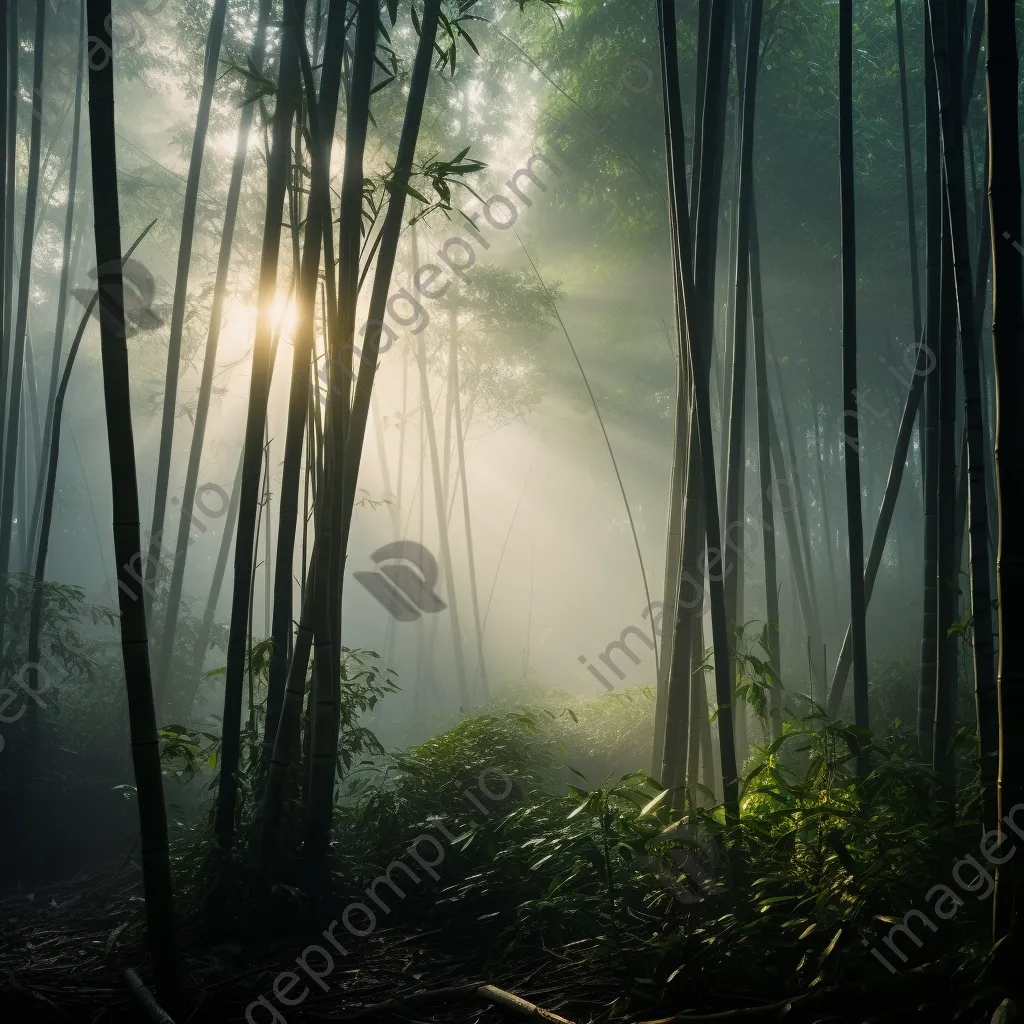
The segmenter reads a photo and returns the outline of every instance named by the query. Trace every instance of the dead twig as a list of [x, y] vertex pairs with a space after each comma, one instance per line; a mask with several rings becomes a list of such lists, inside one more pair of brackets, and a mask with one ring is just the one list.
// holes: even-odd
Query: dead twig
[[574, 1023], [521, 997], [492, 985], [474, 983], [458, 986], [420, 991], [367, 1006], [359, 1010], [342, 1014], [311, 1014], [316, 1020], [353, 1021], [391, 1012], [396, 1012], [406, 1009], [415, 1004], [431, 1001], [451, 996], [474, 995], [486, 1001], [535, 1020], [545, 1021], [549, 1024], [572, 1024]]

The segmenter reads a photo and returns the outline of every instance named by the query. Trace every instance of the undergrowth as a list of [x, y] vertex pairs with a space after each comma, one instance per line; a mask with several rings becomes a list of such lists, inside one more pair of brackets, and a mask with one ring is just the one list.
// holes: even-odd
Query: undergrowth
[[[970, 895], [934, 932], [911, 922], [915, 939], [897, 931], [898, 956], [881, 945], [912, 909], [929, 910], [924, 896], [938, 884], [949, 884], [953, 863], [977, 850], [977, 786], [967, 764], [957, 804], [943, 804], [939, 780], [918, 761], [913, 732], [897, 723], [879, 740], [817, 709], [787, 722], [782, 738], [756, 751], [743, 784], [740, 822], [728, 827], [719, 806], [684, 806], [643, 771], [617, 773], [594, 784], [565, 760], [567, 754], [594, 755], [593, 723], [620, 737], [631, 733], [620, 696], [560, 706], [560, 696], [533, 691], [525, 701], [510, 698], [415, 747], [351, 764], [337, 808], [332, 855], [336, 916], [439, 818], [459, 840], [432, 882], [407, 888], [402, 900], [388, 909], [388, 927], [457, 935], [467, 971], [546, 949], [572, 949], [574, 957], [616, 974], [629, 999], [679, 1006], [697, 984], [711, 1002], [747, 991], [751, 1000], [839, 990], [844, 983], [883, 984], [892, 979], [870, 950], [880, 948], [911, 982], [914, 968], [955, 959], [961, 972], [984, 968], [987, 905]], [[470, 800], [485, 772], [507, 775], [511, 790], [483, 816]], [[853, 775], [856, 748], [868, 743], [873, 767], [865, 779]], [[204, 838], [200, 823], [178, 850], [187, 859]], [[638, 720], [647, 714], [642, 693], [630, 695]], [[299, 877], [291, 895], [301, 904]]]

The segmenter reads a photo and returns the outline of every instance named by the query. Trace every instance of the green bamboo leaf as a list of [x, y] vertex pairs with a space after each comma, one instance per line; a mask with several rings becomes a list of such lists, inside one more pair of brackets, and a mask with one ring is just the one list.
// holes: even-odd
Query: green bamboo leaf
[[652, 799], [646, 803], [640, 812], [639, 817], [643, 817], [662, 803], [666, 796], [672, 791], [669, 789], [664, 789]]

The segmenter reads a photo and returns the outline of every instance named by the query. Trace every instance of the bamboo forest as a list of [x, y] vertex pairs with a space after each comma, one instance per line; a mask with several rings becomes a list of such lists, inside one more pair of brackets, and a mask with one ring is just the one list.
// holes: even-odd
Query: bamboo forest
[[3, 0], [0, 83], [0, 1021], [99, 1024], [504, 1024], [671, 1024], [701, 1021], [1006, 1024], [1024, 1014], [1024, 766], [1024, 577], [1024, 387], [1024, 239], [1021, 174], [1023, 12], [1013, 0]]

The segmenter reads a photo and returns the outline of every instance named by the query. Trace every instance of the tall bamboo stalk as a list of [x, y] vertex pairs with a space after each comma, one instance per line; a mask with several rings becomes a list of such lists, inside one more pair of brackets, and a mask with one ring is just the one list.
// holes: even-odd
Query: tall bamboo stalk
[[[865, 608], [869, 604], [888, 537], [905, 468], [914, 427], [929, 370], [930, 351], [922, 346], [919, 351], [915, 375], [908, 393], [898, 430], [889, 472], [873, 534], [863, 581]], [[837, 715], [852, 660], [852, 620], [846, 633], [829, 692], [827, 708], [829, 714]]]
[[[850, 587], [851, 641], [853, 652], [854, 719], [856, 726], [868, 729], [868, 670], [866, 636], [866, 601], [865, 597], [858, 402], [857, 393], [856, 245], [855, 228], [853, 144], [853, 0], [839, 0], [839, 113], [842, 276], [842, 318], [845, 466]], [[858, 774], [865, 775], [867, 768], [866, 754], [858, 755]]]
[[[1016, 392], [1024, 373], [1024, 296], [1022, 292], [1022, 256], [1018, 247], [1022, 236], [1018, 95], [1019, 69], [1013, 5], [986, 0], [986, 90], [988, 105], [988, 207], [992, 252], [993, 300], [993, 343], [996, 395], [996, 421], [995, 468], [998, 526], [997, 582], [999, 635], [998, 689], [999, 703], [998, 824], [1000, 844], [1006, 837], [1004, 815], [1024, 800], [1024, 762], [1021, 757], [1019, 737], [1024, 715], [1024, 661], [1013, 631], [1021, 621], [1021, 601], [1024, 596], [1024, 540], [1018, 528], [1024, 475], [1024, 408]], [[1021, 933], [1021, 867], [1011, 862], [998, 866], [993, 921], [993, 940], [1009, 937], [1007, 957], [997, 965], [1008, 982], [1020, 961]]]
[[962, 64], [960, 20], [947, 0], [929, 0], [930, 26], [939, 102], [940, 134], [946, 197], [950, 220], [950, 235], [968, 444], [970, 562], [971, 605], [973, 613], [973, 661], [980, 742], [981, 775], [986, 822], [995, 820], [998, 761], [998, 704], [995, 676], [988, 532], [988, 496], [985, 465], [985, 438], [978, 338], [975, 329], [973, 282], [970, 260], [964, 175], [961, 99]]
[[[47, 445], [40, 457], [45, 474], [40, 496], [42, 515], [34, 565], [34, 576], [28, 638], [28, 664], [30, 668], [30, 681], [34, 689], [38, 687], [35, 680], [40, 656], [40, 636], [43, 600], [43, 585], [53, 512], [60, 444], [60, 430], [65, 398], [80, 345], [99, 298], [95, 292], [86, 307], [69, 350], [65, 366], [53, 393], [52, 416], [54, 428]], [[152, 221], [123, 256], [126, 261], [156, 222]]]
[[[149, 544], [150, 560], [147, 573], [157, 573], [160, 562], [177, 401], [183, 327], [200, 179], [228, 0], [214, 0], [203, 62], [203, 75], [186, 184], [171, 314], [160, 437], [157, 458], [152, 527]], [[158, 689], [166, 673], [164, 669], [157, 674]], [[151, 611], [150, 590], [147, 594], [147, 612]], [[165, 649], [170, 647], [161, 637], [160, 642]]]
[[[4, 0], [0, 16], [0, 186], [3, 196], [0, 206], [0, 422], [4, 421], [6, 409], [7, 368], [9, 360], [9, 345], [7, 311], [8, 299], [6, 282], [8, 277], [7, 224], [8, 206], [13, 202], [14, 184], [12, 180], [8, 189], [8, 112], [10, 93], [9, 83], [11, 68], [9, 58], [9, 31], [11, 27], [12, 9], [18, 7], [9, 0]], [[2, 472], [2, 458], [0, 458], [0, 472]]]
[[762, 546], [769, 659], [774, 675], [770, 693], [770, 718], [773, 739], [780, 738], [782, 729], [780, 638], [776, 540], [773, 495], [771, 424], [772, 420], [771, 400], [768, 385], [763, 303], [755, 202], [751, 195], [751, 237], [755, 243], [748, 244], [751, 285], [751, 311], [757, 408], [758, 465], [759, 474]]
[[916, 341], [922, 338], [922, 325], [917, 233], [915, 208], [908, 97], [903, 25], [901, 0], [896, 0], [894, 5], [901, 104], [901, 119], [908, 230], [912, 305], [914, 336]]
[[[342, 651], [340, 643], [342, 582], [349, 524], [342, 511], [348, 459], [345, 430], [348, 425], [348, 386], [338, 386], [338, 374], [332, 374], [325, 423], [324, 475], [319, 497], [324, 516], [318, 522], [311, 571], [316, 602], [312, 614], [314, 668], [312, 688], [309, 699], [311, 734], [308, 767], [309, 789], [305, 820], [305, 846], [312, 899], [315, 905], [327, 892], [326, 858], [334, 806], [334, 787], [336, 776]], [[361, 169], [365, 134], [355, 137], [357, 150], [350, 165], [346, 160], [338, 253], [339, 275], [336, 345], [354, 342], [359, 273], [359, 214], [362, 182], [347, 177]], [[360, 97], [358, 112], [352, 115], [362, 120], [372, 82], [372, 65], [368, 60], [360, 81], [351, 83], [354, 101], [358, 90], [366, 90], [366, 103]], [[373, 31], [371, 24], [376, 15], [364, 4], [359, 7], [359, 31]], [[333, 371], [340, 365], [336, 351], [331, 364]], [[375, 319], [382, 321], [385, 311], [381, 308]], [[362, 122], [353, 130], [366, 133]], [[417, 53], [426, 45], [422, 38]], [[362, 421], [365, 431], [367, 408]]]
[[[728, 654], [728, 629], [722, 573], [716, 570], [722, 559], [722, 543], [718, 509], [709, 396], [706, 387], [695, 388], [697, 412], [697, 443], [699, 447], [708, 555], [708, 577], [710, 596], [720, 746], [726, 819], [735, 822], [739, 813], [739, 791], [733, 728], [732, 690]], [[678, 166], [674, 155], [682, 149], [682, 138], [676, 138], [679, 126], [672, 118], [669, 128], [673, 142], [668, 148], [669, 173], [672, 184], [670, 215], [675, 221], [679, 268], [682, 278], [683, 303], [691, 373], [694, 381], [706, 381], [708, 374], [709, 338], [698, 331], [696, 316], [697, 311], [689, 211], [682, 198], [685, 194], [685, 165]], [[670, 64], [676, 61], [674, 0], [659, 0], [660, 27], [663, 79]], [[714, 77], [709, 70], [709, 88], [705, 98], [704, 139], [707, 153], [708, 132], [707, 111], [715, 105], [711, 84]], [[726, 27], [725, 11], [718, 11], [718, 32], [723, 35]], [[711, 16], [711, 38], [715, 39], [716, 15], [714, 9]], [[706, 189], [702, 172], [701, 192]], [[715, 191], [708, 181], [708, 192]], [[671, 117], [666, 102], [666, 117]], [[712, 46], [712, 53], [722, 49]], [[709, 305], [705, 294], [703, 306]]]
[[[354, 508], [358, 475], [391, 280], [404, 213], [407, 188], [420, 129], [441, 0], [427, 0], [419, 20], [420, 35], [409, 83], [409, 90], [393, 173], [388, 207], [381, 230], [369, 312], [351, 410], [347, 415], [347, 388], [330, 391], [335, 412], [329, 411], [327, 494], [327, 531], [325, 543], [318, 534], [314, 575], [319, 595], [314, 607], [319, 615], [314, 662], [314, 684], [320, 693], [318, 713], [324, 738], [314, 754], [322, 767], [317, 797], [312, 793], [306, 821], [307, 850], [314, 879], [322, 875], [329, 833], [337, 742], [336, 713], [340, 679], [340, 647], [339, 640], [343, 569]], [[357, 263], [339, 252], [339, 307], [352, 311], [339, 319], [339, 339], [348, 339], [347, 350], [353, 351]]]
[[215, 819], [216, 841], [225, 852], [233, 843], [240, 743], [240, 723], [250, 590], [264, 430], [270, 386], [272, 313], [277, 290], [278, 265], [289, 160], [291, 154], [290, 131], [298, 98], [300, 79], [298, 52], [306, 0], [286, 4], [282, 35], [278, 92], [271, 133], [272, 139], [267, 168], [267, 197], [258, 292], [258, 313], [246, 423], [239, 514], [234, 557], [234, 575], [225, 682], [221, 768]]
[[[738, 206], [734, 276], [733, 358], [729, 423], [725, 512], [726, 536], [725, 574], [726, 612], [734, 630], [740, 627], [738, 611], [744, 570], [741, 544], [729, 543], [729, 532], [734, 526], [745, 527], [743, 508], [745, 465], [745, 430], [748, 308], [750, 288], [749, 269], [750, 227], [753, 178], [753, 145], [756, 91], [763, 0], [751, 0], [746, 38], [745, 70], [742, 76], [743, 86], [739, 171]], [[731, 655], [730, 674], [736, 679], [735, 639]]]
[[[791, 469], [786, 462], [775, 417], [769, 402], [768, 415], [768, 426], [775, 479], [783, 521], [797, 602], [805, 629], [804, 635], [818, 636], [816, 615], [808, 585], [808, 576], [804, 561], [796, 512], [800, 494]], [[784, 482], [788, 493], [786, 501], [782, 499], [782, 486]]]
[[[696, 597], [694, 609], [681, 601], [682, 586], [696, 562], [700, 534], [697, 525], [698, 495], [691, 477], [695, 477], [695, 409], [692, 398], [692, 384], [688, 369], [687, 340], [676, 219], [670, 216], [670, 232], [677, 343], [675, 412], [666, 561], [665, 598], [663, 612], [663, 659], [659, 666], [654, 725], [655, 735], [652, 774], [670, 788], [680, 788], [688, 780], [694, 780], [686, 747], [690, 744], [692, 696], [697, 687], [692, 678], [691, 653], [694, 626], [703, 611], [703, 592]], [[686, 167], [676, 37], [674, 4], [664, 10], [659, 6], [659, 20], [671, 15], [672, 21], [662, 27], [666, 149], [672, 152], [668, 172], [669, 196], [676, 197], [676, 182], [672, 168]], [[706, 57], [704, 34], [699, 31], [699, 55]], [[695, 162], [693, 181], [696, 194], [697, 166]], [[685, 186], [682, 201], [688, 201]], [[702, 5], [702, 21], [707, 22]]]
[[[38, 192], [41, 141], [46, 3], [38, 2], [36, 6], [33, 64], [33, 92], [27, 179], [17, 306], [11, 355], [8, 416], [6, 429], [0, 504], [0, 576], [8, 573], [11, 551], [13, 511], [16, 487], [17, 454], [21, 427], [21, 404], [34, 238], [35, 218]], [[0, 589], [0, 648], [5, 640], [6, 611], [5, 590]], [[9, 123], [14, 121], [9, 113]]]
[[406, 194], [421, 121], [438, 18], [439, 0], [426, 0], [420, 20], [420, 44], [417, 49], [409, 85], [410, 90], [392, 177], [391, 194], [382, 230], [369, 307], [368, 327], [364, 338], [365, 346], [360, 358], [361, 363], [353, 397], [344, 454], [343, 527], [343, 543], [347, 544], [369, 407], [369, 398], [375, 378], [384, 316], [406, 201]]
[[[188, 540], [195, 503], [201, 459], [204, 446], [226, 296], [230, 261], [250, 134], [256, 105], [250, 102], [243, 107], [240, 117], [225, 209], [206, 346], [195, 412], [171, 576], [160, 642], [156, 677], [158, 699], [166, 690], [169, 679], [187, 559]], [[270, 0], [260, 0], [256, 30], [250, 57], [253, 67], [261, 72], [264, 60], [266, 28], [270, 10]]]
[[[85, 25], [85, 0], [81, 0], [78, 51], [67, 202], [65, 216], [63, 249], [48, 393], [40, 451], [41, 455], [36, 482], [28, 543], [29, 552], [34, 551], [38, 534], [46, 461], [43, 455], [48, 449], [53, 428], [56, 391], [58, 387], [67, 307], [69, 277], [71, 270], [75, 229], [75, 206], [82, 117], [81, 113], [84, 77], [84, 57], [86, 48]], [[82, 248], [80, 240], [76, 248]]]
[[[938, 557], [939, 434], [941, 394], [939, 366], [935, 366], [926, 383], [922, 482], [924, 513], [924, 545], [920, 676], [917, 709], [917, 727], [920, 758], [927, 763], [932, 762], [938, 667]], [[926, 24], [924, 35], [925, 153], [926, 192], [925, 345], [935, 361], [941, 361], [939, 348], [942, 293], [942, 238], [943, 208], [937, 96], [932, 68], [931, 36]], [[925, 21], [930, 17], [925, 9]]]
[[[812, 681], [817, 681], [819, 677], [816, 664], [816, 653], [820, 648], [822, 635], [818, 613], [820, 605], [817, 593], [814, 566], [815, 562], [807, 513], [807, 503], [801, 499], [795, 506], [796, 523], [799, 529], [797, 536], [805, 588], [808, 596], [807, 605], [801, 604], [806, 631], [812, 637]], [[800, 473], [800, 458], [796, 450], [795, 434], [779, 358], [774, 356], [771, 361], [774, 369], [779, 398], [779, 405], [789, 460], [789, 477], [798, 495], [805, 495], [807, 489]]]
[[[942, 257], [940, 315], [938, 332], [939, 418], [937, 437], [937, 624], [936, 686], [932, 756], [932, 768], [944, 776], [948, 795], [952, 794], [955, 777], [955, 763], [950, 745], [953, 736], [958, 669], [957, 639], [950, 631], [957, 619], [960, 561], [957, 554], [956, 466], [955, 455], [957, 354], [956, 317], [948, 207], [943, 203], [942, 220]], [[961, 481], [967, 472], [961, 463]]]
[[477, 653], [477, 675], [481, 684], [483, 701], [487, 702], [490, 698], [490, 688], [487, 674], [481, 621], [469, 494], [468, 473], [465, 451], [465, 435], [463, 429], [459, 372], [459, 345], [457, 337], [452, 349], [453, 372], [452, 377], [454, 393], [454, 421], [463, 515], [466, 534], [467, 560]]
[[[682, 553], [683, 523], [683, 503], [690, 416], [690, 389], [686, 371], [685, 338], [683, 334], [682, 300], [677, 284], [673, 291], [677, 332], [675, 348], [676, 384], [673, 425], [673, 437], [670, 475], [661, 635], [655, 701], [651, 775], [660, 779], [665, 751], [665, 718], [672, 666], [680, 664], [670, 656], [676, 633], [684, 624], [676, 624], [673, 610], [676, 606]], [[677, 245], [673, 236], [671, 248], [673, 262], [676, 258]], [[674, 273], [674, 283], [678, 281], [678, 273]], [[681, 685], [688, 686], [685, 676]]]
[[[3, 260], [0, 287], [2, 294], [2, 320], [0, 326], [0, 421], [5, 421], [9, 390], [11, 332], [13, 312], [13, 278], [15, 266], [14, 246], [17, 149], [17, 132], [20, 80], [19, 75], [20, 35], [19, 0], [7, 0], [5, 25], [6, 33], [5, 65], [7, 74], [4, 92], [5, 124], [4, 148], [5, 178], [4, 211]], [[0, 450], [0, 467], [4, 455]]]
[[[832, 600], [833, 621], [839, 621], [838, 583], [834, 557], [834, 537], [830, 523], [828, 493], [825, 477], [826, 455], [831, 453], [831, 445], [828, 439], [822, 437], [820, 421], [820, 405], [816, 399], [814, 405], [815, 435], [815, 450], [817, 461], [818, 490], [820, 497], [822, 528]], [[828, 667], [823, 658], [823, 670], [827, 675]]]
[[241, 491], [241, 476], [243, 460], [241, 454], [233, 483], [221, 537], [221, 542], [203, 615], [190, 658], [191, 669], [186, 674], [185, 687], [180, 710], [183, 715], [188, 715], [200, 687], [202, 671], [234, 536]]
[[99, 271], [99, 303], [104, 399], [112, 489], [114, 553], [116, 558], [122, 656], [127, 688], [129, 724], [140, 824], [142, 869], [147, 929], [158, 993], [169, 1013], [178, 1014], [183, 1005], [183, 982], [177, 940], [158, 737], [152, 687], [142, 582], [132, 570], [140, 548], [139, 508], [125, 326], [115, 136], [114, 85], [110, 0], [87, 0], [88, 33], [109, 59], [89, 62], [89, 122], [96, 254]]
[[[705, 46], [704, 54], [698, 53], [699, 77], [695, 152], [689, 201], [695, 211], [693, 235], [687, 242], [692, 267], [695, 305], [683, 314], [688, 350], [696, 344], [691, 330], [698, 330], [701, 343], [707, 346], [702, 365], [707, 368], [707, 379], [691, 377], [691, 389], [708, 388], [713, 348], [713, 305], [721, 184], [722, 154], [725, 123], [731, 5], [721, 0], [713, 0], [708, 6], [706, 32], [699, 30], [699, 46]], [[703, 612], [704, 570], [701, 559], [707, 538], [699, 516], [706, 500], [717, 505], [717, 490], [703, 495], [703, 471], [696, 441], [698, 412], [696, 400], [691, 405], [687, 436], [688, 450], [683, 495], [683, 536], [679, 584], [672, 608], [675, 624], [672, 646], [673, 669], [670, 674], [667, 696], [662, 778], [677, 780], [666, 784], [679, 787], [687, 762], [685, 751], [691, 665], [694, 654], [694, 638]], [[663, 30], [669, 33], [669, 60], [663, 56], [663, 74], [671, 76], [675, 84], [667, 84], [666, 127], [669, 155], [683, 177], [675, 181], [670, 163], [670, 186], [677, 198], [675, 205], [686, 205], [684, 134], [678, 82], [675, 20], [669, 21], [666, 7]], [[678, 222], [669, 228], [676, 254], [682, 245]], [[683, 265], [674, 261], [678, 292], [683, 296]], [[729, 743], [732, 747], [731, 760], [736, 761], [730, 716]], [[684, 596], [684, 587], [691, 588], [696, 597]], [[703, 443], [711, 444], [710, 427]], [[704, 662], [702, 649], [696, 664]], [[721, 655], [728, 661], [727, 646]]]
[[416, 350], [422, 401], [427, 412], [425, 423], [433, 485], [440, 551], [449, 616], [461, 709], [468, 710], [470, 697], [466, 672], [450, 543], [445, 511], [446, 489], [441, 470], [440, 457], [433, 415], [429, 408], [430, 396], [426, 360], [425, 342], [421, 334]]
[[[294, 581], [293, 576], [304, 428], [308, 417], [309, 389], [308, 369], [314, 348], [316, 286], [319, 274], [322, 238], [332, 232], [330, 204], [329, 172], [342, 75], [342, 60], [345, 44], [347, 5], [343, 0], [332, 0], [329, 10], [319, 99], [308, 96], [311, 121], [314, 125], [310, 197], [303, 237], [296, 332], [292, 355], [292, 366], [282, 474], [274, 580], [272, 635], [274, 639], [274, 651], [270, 667], [264, 737], [265, 758], [269, 758], [277, 728], [291, 644]], [[362, 159], [370, 85], [367, 62], [372, 60], [373, 44], [360, 37], [357, 30], [352, 95], [349, 101], [349, 121], [352, 149], [346, 148], [346, 162]], [[343, 231], [352, 231], [351, 223], [344, 224]], [[360, 46], [370, 48], [369, 57]]]

